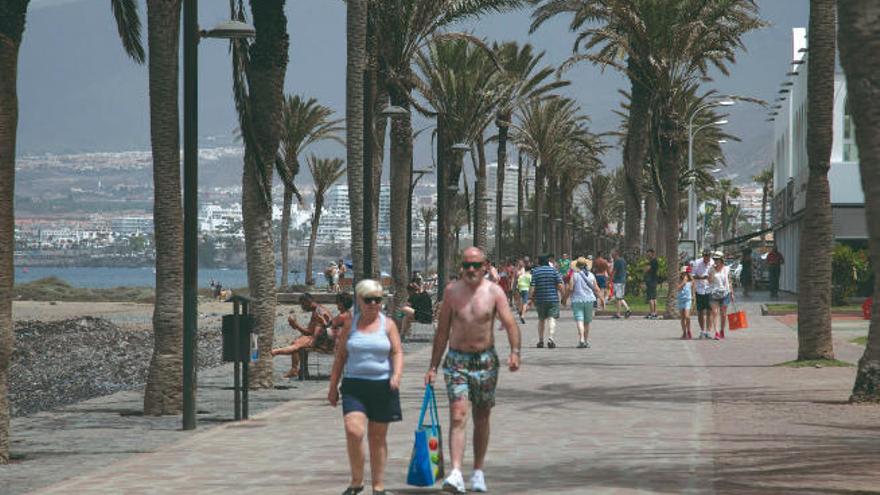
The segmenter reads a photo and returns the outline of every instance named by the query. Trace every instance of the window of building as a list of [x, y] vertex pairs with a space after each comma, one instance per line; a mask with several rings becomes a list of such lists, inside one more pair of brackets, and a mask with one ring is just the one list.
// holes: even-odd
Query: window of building
[[843, 138], [843, 159], [848, 162], [853, 161], [858, 161], [858, 150], [855, 138], [855, 130], [850, 108], [848, 96], [846, 96], [844, 104], [844, 115]]

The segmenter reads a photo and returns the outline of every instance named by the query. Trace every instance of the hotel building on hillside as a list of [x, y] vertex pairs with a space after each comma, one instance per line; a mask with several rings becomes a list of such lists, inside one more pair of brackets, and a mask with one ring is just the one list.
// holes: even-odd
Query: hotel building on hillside
[[[809, 175], [807, 149], [807, 74], [808, 68], [807, 37], [805, 28], [794, 28], [793, 33], [793, 59], [788, 78], [782, 83], [778, 113], [775, 118], [773, 167], [774, 173], [774, 195], [772, 201], [771, 218], [775, 241], [785, 259], [780, 280], [780, 290], [798, 292], [797, 278], [803, 214], [805, 209], [807, 180]], [[833, 140], [830, 169], [828, 174], [833, 217], [834, 241], [861, 244], [868, 239], [854, 128], [849, 110], [845, 77], [839, 64], [834, 73]]]

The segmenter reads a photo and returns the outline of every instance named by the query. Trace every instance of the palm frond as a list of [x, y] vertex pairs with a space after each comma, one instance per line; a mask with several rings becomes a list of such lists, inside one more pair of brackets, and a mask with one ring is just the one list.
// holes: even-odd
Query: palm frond
[[123, 45], [126, 54], [138, 64], [143, 64], [145, 61], [145, 52], [141, 38], [141, 23], [136, 0], [111, 0], [111, 5], [117, 28], [118, 33]]

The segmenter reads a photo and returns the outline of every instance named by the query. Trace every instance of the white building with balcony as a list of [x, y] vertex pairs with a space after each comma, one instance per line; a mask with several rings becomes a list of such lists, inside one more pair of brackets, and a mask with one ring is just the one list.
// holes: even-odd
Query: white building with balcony
[[[790, 76], [783, 82], [781, 96], [785, 98], [775, 118], [775, 147], [772, 162], [774, 173], [774, 192], [771, 215], [775, 241], [785, 259], [780, 280], [780, 290], [797, 292], [799, 253], [809, 171], [807, 155], [807, 82], [808, 62], [806, 29], [796, 27], [793, 31], [793, 64], [788, 68]], [[835, 241], [850, 242], [867, 240], [867, 232], [858, 158], [853, 126], [849, 110], [845, 77], [838, 64], [834, 77], [833, 138], [830, 169], [828, 174], [833, 218], [832, 226]]]

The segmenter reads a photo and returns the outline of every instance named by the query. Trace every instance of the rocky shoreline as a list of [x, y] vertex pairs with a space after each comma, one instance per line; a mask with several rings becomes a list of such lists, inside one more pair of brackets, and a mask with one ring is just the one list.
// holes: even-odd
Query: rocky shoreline
[[[75, 318], [46, 322], [33, 320], [15, 321], [15, 346], [11, 364], [9, 397], [12, 417], [24, 416], [120, 391], [142, 387], [146, 379], [153, 346], [153, 333], [147, 329], [125, 329], [103, 318], [84, 316]], [[212, 367], [221, 364], [221, 342], [219, 325], [210, 325], [200, 329], [198, 337], [198, 368]]]

